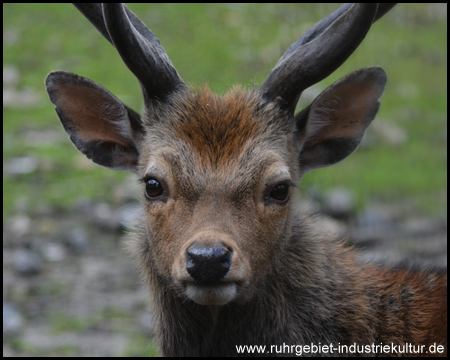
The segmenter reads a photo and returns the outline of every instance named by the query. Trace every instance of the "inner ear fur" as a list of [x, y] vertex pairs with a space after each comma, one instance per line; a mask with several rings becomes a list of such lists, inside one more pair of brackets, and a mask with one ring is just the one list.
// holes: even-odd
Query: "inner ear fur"
[[384, 91], [387, 79], [386, 74], [381, 67], [369, 67], [354, 72], [339, 80], [330, 86], [315, 99], [311, 105], [296, 115], [295, 119], [297, 127], [296, 139], [300, 150], [299, 162], [302, 173], [318, 168], [328, 166], [341, 161], [353, 152], [360, 143], [368, 126], [375, 116], [379, 108], [381, 97]]
[[98, 164], [113, 169], [135, 171], [138, 162], [139, 148], [138, 144], [142, 136], [142, 129], [139, 115], [127, 107], [117, 98], [107, 90], [92, 80], [70, 73], [62, 71], [54, 71], [47, 76], [45, 83], [50, 99], [55, 106], [56, 111], [64, 128], [69, 135], [71, 140], [78, 150]]

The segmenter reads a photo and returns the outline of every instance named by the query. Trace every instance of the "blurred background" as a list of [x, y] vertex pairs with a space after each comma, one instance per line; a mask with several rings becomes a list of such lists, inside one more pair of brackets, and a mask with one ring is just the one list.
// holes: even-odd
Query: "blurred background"
[[[132, 262], [123, 249], [123, 234], [129, 220], [139, 209], [136, 200], [137, 179], [133, 174], [108, 170], [94, 165], [75, 149], [64, 132], [44, 89], [44, 77], [52, 70], [66, 70], [89, 78], [101, 84], [134, 110], [142, 111], [142, 97], [138, 83], [113, 48], [73, 6], [68, 4], [3, 4], [3, 356], [145, 356], [158, 354], [151, 340], [152, 322], [147, 310], [146, 291]], [[306, 91], [299, 104], [299, 109], [307, 105], [330, 84], [354, 70], [371, 65], [381, 65], [388, 74], [388, 84], [380, 110], [358, 151], [338, 165], [308, 173], [302, 180], [299, 189], [307, 211], [321, 212], [331, 225], [349, 234], [350, 241], [360, 248], [364, 260], [393, 263], [406, 257], [421, 265], [447, 265], [447, 4], [400, 4], [374, 25], [365, 40], [343, 66], [328, 78]], [[181, 76], [188, 85], [208, 84], [215, 93], [223, 94], [235, 83], [251, 88], [260, 85], [284, 51], [313, 24], [337, 8], [332, 4], [134, 4], [129, 6], [152, 30], [160, 40]]]

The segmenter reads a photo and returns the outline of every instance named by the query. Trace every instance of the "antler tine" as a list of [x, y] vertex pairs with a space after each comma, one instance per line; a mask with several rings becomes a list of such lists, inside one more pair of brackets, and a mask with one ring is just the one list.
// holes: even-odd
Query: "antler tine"
[[379, 3], [378, 9], [375, 17], [374, 22], [378, 20], [394, 7], [397, 3]]
[[283, 101], [283, 106], [293, 114], [302, 91], [328, 76], [340, 66], [354, 51], [365, 37], [373, 22], [385, 14], [385, 13], [396, 4], [383, 4], [380, 8], [377, 4], [365, 3], [363, 4], [345, 4], [324, 19], [320, 21], [305, 33], [300, 39], [293, 43], [277, 63], [261, 86], [260, 91], [267, 100], [272, 101], [279, 96]]
[[[293, 43], [286, 53], [283, 55], [285, 56], [291, 51], [297, 47], [306, 43], [310, 41], [321, 34], [324, 30], [338, 18], [347, 11], [354, 4], [350, 3], [346, 3], [341, 6], [336, 10], [328, 16], [317, 23], [311, 28], [305, 32], [297, 42]], [[396, 3], [380, 3], [376, 14], [374, 20], [374, 22], [380, 18], [396, 5]]]
[[187, 87], [176, 70], [159, 41], [147, 26], [130, 10], [124, 5], [116, 3], [96, 4], [74, 4], [77, 8], [98, 30], [106, 39], [114, 45], [126, 65], [138, 79], [141, 85], [146, 104], [151, 100], [161, 100], [178, 87]]
[[340, 7], [325, 18], [316, 23], [316, 24], [305, 32], [297, 41], [292, 44], [282, 58], [300, 46], [307, 43], [315, 38], [321, 34], [329, 26], [337, 19], [343, 14], [348, 11], [348, 9], [354, 4], [350, 3], [347, 3], [340, 6]]
[[113, 44], [106, 27], [103, 16], [102, 5], [101, 3], [73, 3], [74, 6], [88, 19], [105, 38], [112, 44]]
[[[103, 15], [102, 4], [98, 3], [74, 3], [74, 6], [87, 18], [108, 41], [113, 45], [114, 45], [107, 30]], [[139, 33], [149, 41], [155, 42], [155, 46], [161, 46], [158, 39], [154, 35], [138, 17], [130, 10], [125, 6], [124, 7], [127, 15], [133, 25]]]

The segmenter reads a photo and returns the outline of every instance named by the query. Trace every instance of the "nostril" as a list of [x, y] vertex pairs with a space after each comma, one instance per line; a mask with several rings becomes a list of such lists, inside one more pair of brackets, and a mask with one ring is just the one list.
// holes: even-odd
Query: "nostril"
[[194, 247], [188, 249], [186, 252], [186, 269], [193, 279], [196, 282], [200, 284], [212, 284], [220, 282], [223, 279], [230, 269], [232, 256], [232, 251], [221, 247]]

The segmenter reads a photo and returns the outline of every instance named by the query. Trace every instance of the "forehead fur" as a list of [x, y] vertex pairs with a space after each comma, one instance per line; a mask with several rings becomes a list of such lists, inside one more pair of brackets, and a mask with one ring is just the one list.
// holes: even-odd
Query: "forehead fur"
[[280, 112], [275, 104], [266, 104], [256, 92], [247, 92], [239, 87], [235, 87], [222, 97], [218, 96], [211, 92], [209, 88], [205, 87], [194, 94], [190, 92], [176, 93], [170, 100], [170, 106], [162, 107], [152, 116], [158, 127], [162, 126], [167, 134], [186, 143], [194, 152], [198, 154], [204, 164], [216, 166], [223, 164], [236, 157], [253, 141], [268, 137], [273, 138], [285, 134], [291, 130], [292, 123], [280, 118]]

